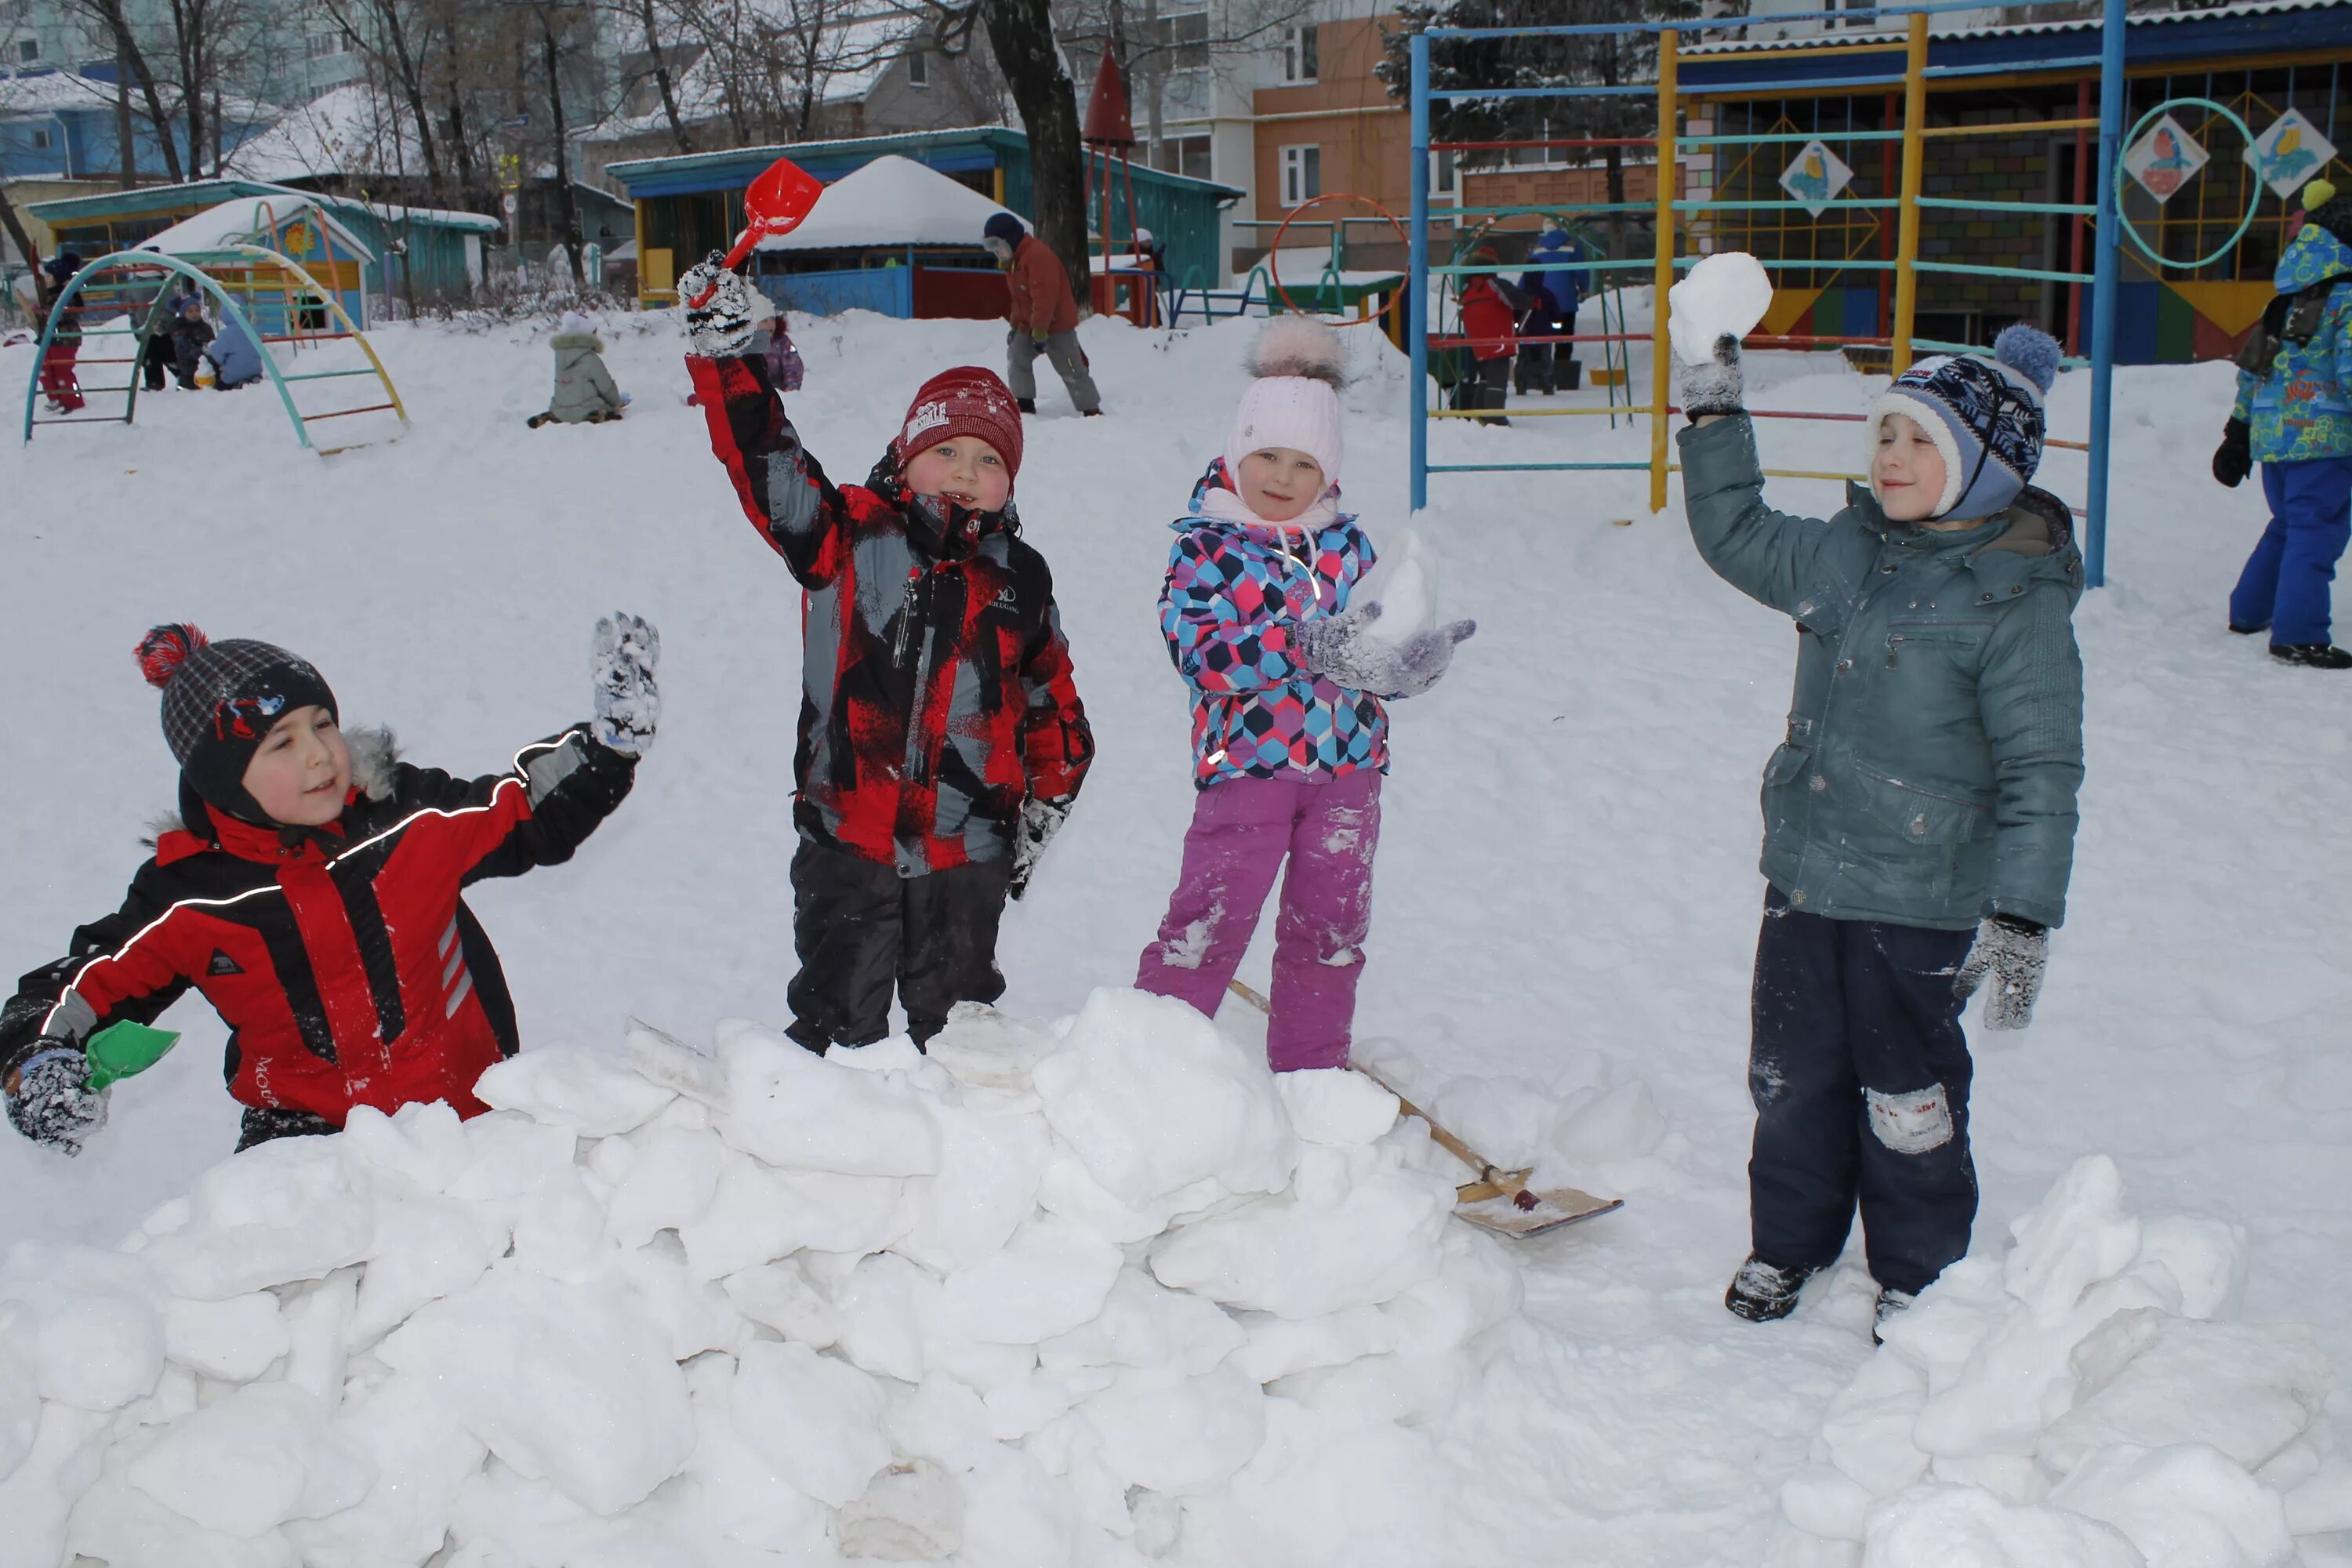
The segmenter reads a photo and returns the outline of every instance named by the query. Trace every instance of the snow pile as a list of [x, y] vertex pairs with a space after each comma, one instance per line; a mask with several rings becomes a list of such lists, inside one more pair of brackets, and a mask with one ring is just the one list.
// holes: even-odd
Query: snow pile
[[79, 1554], [121, 1568], [246, 1568], [810, 1563], [853, 1557], [1023, 1565], [1437, 1561], [1455, 1479], [1426, 1428], [1454, 1412], [1475, 1371], [1470, 1343], [1517, 1310], [1518, 1277], [1490, 1239], [1448, 1222], [1453, 1192], [1423, 1128], [1367, 1079], [1344, 1071], [1272, 1076], [1238, 1044], [1179, 1003], [1108, 989], [1051, 1027], [963, 1008], [926, 1060], [901, 1042], [823, 1059], [751, 1023], [722, 1024], [707, 1051], [635, 1027], [627, 1056], [550, 1048], [493, 1068], [478, 1090], [499, 1110], [464, 1123], [443, 1105], [355, 1114], [344, 1136], [268, 1143], [212, 1168], [118, 1250], [24, 1242], [0, 1271], [0, 1568], [50, 1568]]
[[1777, 1542], [1776, 1563], [1862, 1563], [1867, 1568], [1948, 1568], [1955, 1563], [2044, 1568], [2267, 1568], [2294, 1556], [2295, 1536], [2352, 1529], [2352, 1465], [2327, 1453], [2329, 1427], [2313, 1426], [2335, 1379], [2331, 1363], [2299, 1328], [2228, 1323], [2247, 1268], [2243, 1235], [2221, 1221], [2127, 1216], [2116, 1166], [2102, 1154], [2080, 1160], [2037, 1207], [2016, 1221], [2006, 1257], [1972, 1256], [1953, 1267], [1885, 1332], [1885, 1345], [1832, 1404], [1808, 1464], [1783, 1485], [1780, 1501], [1792, 1531]]

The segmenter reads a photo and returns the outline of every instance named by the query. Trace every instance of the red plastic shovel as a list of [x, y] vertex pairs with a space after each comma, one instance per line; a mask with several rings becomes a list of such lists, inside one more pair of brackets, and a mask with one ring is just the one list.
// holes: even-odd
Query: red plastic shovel
[[[744, 198], [747, 225], [721, 264], [730, 270], [738, 266], [761, 239], [789, 233], [805, 218], [825, 186], [786, 158], [779, 158], [748, 186]], [[686, 302], [689, 308], [700, 309], [715, 290], [715, 286]]]

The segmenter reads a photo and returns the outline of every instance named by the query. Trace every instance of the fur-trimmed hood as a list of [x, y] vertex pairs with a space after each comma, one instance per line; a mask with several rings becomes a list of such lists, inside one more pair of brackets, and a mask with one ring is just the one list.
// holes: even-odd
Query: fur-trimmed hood
[[[394, 788], [394, 769], [401, 755], [396, 737], [389, 726], [365, 726], [342, 731], [351, 758], [352, 784], [366, 800], [378, 803], [390, 797]], [[188, 831], [189, 808], [184, 790], [183, 806], [151, 818], [141, 844], [152, 851], [166, 834]]]

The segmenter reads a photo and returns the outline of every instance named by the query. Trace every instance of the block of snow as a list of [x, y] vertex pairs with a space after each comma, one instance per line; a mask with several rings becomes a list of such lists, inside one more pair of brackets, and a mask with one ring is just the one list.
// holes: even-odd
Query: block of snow
[[743, 1348], [730, 1394], [732, 1420], [748, 1443], [775, 1466], [778, 1474], [797, 1490], [837, 1509], [861, 1496], [877, 1472], [891, 1462], [891, 1448], [884, 1426], [886, 1397], [881, 1384], [858, 1368], [800, 1344], [760, 1341]]
[[364, 1274], [361, 1280], [352, 1331], [356, 1342], [368, 1343], [398, 1324], [425, 1302], [466, 1289], [509, 1248], [510, 1230], [486, 1205], [461, 1203], [405, 1181], [383, 1176], [373, 1184], [373, 1216]]
[[1114, 1384], [1080, 1404], [1077, 1410], [1101, 1439], [1100, 1456], [1121, 1483], [1174, 1496], [1203, 1496], [1223, 1486], [1258, 1452], [1266, 1434], [1266, 1398], [1253, 1380], [1228, 1366], [1192, 1375], [1168, 1368], [1122, 1368]]
[[1124, 1202], [1097, 1182], [1082, 1159], [1066, 1148], [1056, 1143], [1040, 1175], [1036, 1204], [1047, 1213], [1070, 1221], [1113, 1244], [1125, 1245], [1159, 1236], [1176, 1217], [1205, 1211], [1232, 1201], [1232, 1195], [1215, 1178], [1203, 1178], [1139, 1207]]
[[5, 1321], [42, 1397], [95, 1411], [111, 1411], [150, 1392], [163, 1371], [166, 1349], [161, 1289], [146, 1258], [69, 1244], [26, 1241], [12, 1246], [0, 1268], [0, 1321]]
[[746, 1318], [768, 1327], [790, 1340], [823, 1349], [834, 1344], [838, 1333], [838, 1321], [831, 1300], [814, 1285], [797, 1261], [788, 1258], [761, 1265], [730, 1276], [722, 1283], [729, 1299]]
[[900, 1253], [941, 1272], [971, 1268], [1003, 1247], [1033, 1210], [1043, 1173], [1053, 1153], [1051, 1134], [1041, 1114], [1030, 1110], [1006, 1110], [934, 1102], [940, 1136], [940, 1164], [937, 1174], [909, 1179], [907, 1191], [910, 1223], [906, 1232], [889, 1244]]
[[984, 1342], [1028, 1345], [1076, 1328], [1099, 1314], [1125, 1260], [1120, 1249], [1066, 1222], [1045, 1217], [1024, 1225], [1000, 1249], [970, 1268], [946, 1277], [940, 1310], [968, 1335]]
[[607, 1235], [623, 1248], [641, 1246], [659, 1230], [682, 1227], [700, 1217], [713, 1199], [727, 1148], [712, 1131], [656, 1127], [597, 1143], [585, 1163], [590, 1173], [606, 1184]]
[[1400, 1333], [1396, 1321], [1377, 1307], [1360, 1305], [1313, 1319], [1293, 1320], [1265, 1312], [1240, 1312], [1235, 1330], [1245, 1332], [1247, 1340], [1231, 1354], [1231, 1364], [1260, 1385], [1311, 1369], [1344, 1364], [1364, 1355], [1384, 1353], [1396, 1348]]
[[371, 1457], [331, 1426], [328, 1405], [306, 1391], [284, 1383], [249, 1384], [169, 1425], [124, 1471], [130, 1484], [186, 1520], [231, 1536], [257, 1537], [290, 1519], [323, 1517], [359, 1503], [377, 1478]]
[[[1324, 1202], [1282, 1194], [1181, 1227], [1152, 1249], [1150, 1271], [1163, 1283], [1223, 1303], [1297, 1319], [1314, 1319], [1356, 1305], [1377, 1304], [1440, 1272], [1442, 1232], [1453, 1210], [1453, 1190], [1441, 1179], [1384, 1167], [1358, 1181], [1340, 1181]], [[1328, 1169], [1341, 1158], [1337, 1151], [1313, 1150], [1301, 1170]]]
[[1727, 250], [1704, 257], [1669, 289], [1669, 339], [1677, 357], [1685, 365], [1703, 365], [1711, 358], [1715, 342], [1725, 332], [1741, 340], [1763, 320], [1770, 306], [1773, 291], [1767, 269], [1750, 254]]
[[373, 1170], [394, 1175], [432, 1192], [446, 1194], [476, 1158], [476, 1142], [454, 1110], [444, 1101], [405, 1105], [390, 1116], [371, 1107], [353, 1107], [340, 1140], [346, 1154]]
[[1811, 1534], [1831, 1540], [1861, 1542], [1865, 1535], [1870, 1509], [1877, 1495], [1841, 1469], [1830, 1464], [1813, 1462], [1801, 1466], [1784, 1479], [1777, 1495], [1783, 1514], [1790, 1522]]
[[473, 1089], [478, 1099], [493, 1108], [517, 1111], [544, 1123], [565, 1128], [586, 1137], [604, 1137], [625, 1133], [644, 1125], [677, 1097], [675, 1089], [648, 1080], [620, 1056], [583, 1049], [528, 1049], [492, 1066], [481, 1074]]
[[2147, 1568], [2276, 1568], [2294, 1552], [2281, 1497], [2221, 1452], [2205, 1445], [2189, 1444], [2153, 1450], [2122, 1444], [2092, 1453], [2049, 1493], [2049, 1505], [2110, 1523], [2130, 1540], [2147, 1559]]
[[919, 1459], [908, 1465], [892, 1467], [877, 1476], [866, 1493], [840, 1510], [834, 1539], [842, 1557], [907, 1562], [938, 1561], [958, 1554], [963, 1543], [964, 1494], [956, 1479], [928, 1460]]
[[18, 1464], [0, 1479], [0, 1517], [7, 1525], [0, 1531], [0, 1568], [53, 1568], [65, 1560], [68, 1517], [78, 1499], [89, 1489], [101, 1471], [108, 1417], [103, 1414], [54, 1400], [42, 1405], [32, 1445]]
[[[83, 1493], [72, 1510], [68, 1548], [76, 1563], [103, 1562], [110, 1568], [297, 1568], [296, 1552], [283, 1531], [275, 1528], [252, 1536], [233, 1534], [197, 1524], [130, 1483], [121, 1464], [113, 1464]], [[120, 1446], [119, 1451], [134, 1449], [152, 1435], [142, 1432]]]
[[774, 1463], [748, 1442], [736, 1424], [732, 1395], [735, 1368], [728, 1357], [709, 1357], [687, 1369], [698, 1429], [695, 1455], [685, 1472], [663, 1489], [666, 1497], [690, 1486], [692, 1514], [704, 1529], [728, 1541], [761, 1551], [801, 1554], [820, 1562], [827, 1551], [827, 1508], [788, 1483]]
[[2147, 1568], [2133, 1542], [2109, 1526], [2056, 1508], [2013, 1504], [1978, 1488], [1921, 1486], [1882, 1503], [1871, 1514], [1864, 1540], [1864, 1568]]
[[457, 1494], [484, 1461], [486, 1447], [457, 1422], [433, 1385], [408, 1374], [396, 1374], [343, 1406], [331, 1429], [333, 1438], [362, 1455], [372, 1463], [375, 1480], [352, 1506], [324, 1517], [291, 1519], [283, 1528], [306, 1562], [315, 1563], [421, 1561], [441, 1549]]
[[466, 1121], [461, 1126], [470, 1148], [468, 1162], [446, 1187], [447, 1195], [467, 1202], [524, 1198], [573, 1177], [578, 1139], [570, 1130], [538, 1122], [515, 1112], [493, 1112]]
[[615, 1513], [640, 1500], [682, 1467], [693, 1449], [694, 1424], [682, 1377], [662, 1331], [626, 1288], [617, 1285], [577, 1287], [503, 1264], [462, 1295], [431, 1303], [385, 1339], [376, 1352], [387, 1365], [437, 1383], [459, 1421], [508, 1465], [526, 1478], [543, 1479], [583, 1509], [603, 1516]]
[[163, 1320], [165, 1350], [169, 1359], [222, 1382], [245, 1382], [259, 1376], [290, 1347], [289, 1331], [277, 1295], [263, 1291], [215, 1301], [176, 1299], [166, 1304]]
[[1140, 1206], [1212, 1177], [1234, 1193], [1271, 1192], [1282, 1186], [1297, 1159], [1297, 1143], [1265, 1063], [1181, 1001], [1106, 987], [1091, 994], [1058, 1052], [1039, 1064], [1032, 1076], [1049, 1123], [1100, 1184], [1126, 1205]]
[[2005, 1264], [2004, 1285], [2044, 1322], [2054, 1321], [2071, 1310], [2091, 1285], [2114, 1276], [2132, 1262], [2143, 1239], [2139, 1221], [2122, 1213], [2122, 1176], [2110, 1157], [2093, 1154], [2077, 1161], [2042, 1202], [2011, 1225], [2016, 1243]]
[[814, 1055], [784, 1037], [742, 1020], [728, 1020], [716, 1030], [717, 1055], [724, 1075], [725, 1099], [716, 1109], [716, 1126], [731, 1145], [773, 1166], [796, 1171], [880, 1177], [931, 1174], [940, 1167], [940, 1134], [930, 1116], [898, 1075], [862, 1071]]
[[763, 1164], [732, 1149], [725, 1149], [713, 1193], [698, 1215], [677, 1227], [690, 1267], [698, 1279], [716, 1279], [771, 1262], [799, 1247], [803, 1233], [793, 1195]]
[[1060, 1048], [1061, 1039], [1038, 1024], [1008, 1016], [981, 1004], [961, 1003], [951, 1009], [947, 1025], [926, 1047], [930, 1060], [943, 1067], [961, 1082], [974, 1088], [1007, 1091], [1028, 1090], [1034, 1066]]
[[1255, 1338], [1222, 1309], [1199, 1297], [1169, 1289], [1131, 1266], [1119, 1272], [1099, 1312], [1089, 1321], [1039, 1344], [1040, 1363], [1048, 1368], [1117, 1366], [1170, 1366], [1192, 1374], [1206, 1373]]
[[12, 1335], [0, 1336], [0, 1479], [13, 1473], [31, 1451], [39, 1425], [41, 1404], [40, 1389], [27, 1338]]
[[1397, 1097], [1363, 1075], [1344, 1068], [1286, 1072], [1274, 1076], [1276, 1088], [1297, 1135], [1307, 1142], [1331, 1145], [1350, 1145], [1372, 1142], [1393, 1128], [1400, 1111]]
[[920, 1383], [925, 1372], [924, 1345], [927, 1325], [937, 1317], [941, 1287], [938, 1279], [908, 1261], [887, 1253], [862, 1258], [833, 1292], [839, 1352], [859, 1368], [909, 1383]]
[[2318, 1415], [2335, 1381], [2333, 1365], [2305, 1331], [2278, 1326], [2202, 1322], [2181, 1319], [2157, 1319], [2152, 1342], [2048, 1428], [2038, 1455], [2053, 1474], [2066, 1475], [2097, 1449], [2121, 1445], [2154, 1449], [2189, 1444], [2210, 1445], [2248, 1469], [2257, 1468], [2304, 1433]]
[[2134, 1269], [2160, 1269], [2180, 1289], [2180, 1315], [2199, 1321], [2228, 1316], [2236, 1310], [2250, 1265], [2247, 1237], [2243, 1228], [2219, 1219], [2164, 1215], [2142, 1222], [2141, 1247]]
[[1916, 1446], [1911, 1435], [1927, 1394], [1927, 1379], [1917, 1369], [1898, 1356], [1874, 1356], [1832, 1402], [1823, 1420], [1819, 1440], [1829, 1462], [1876, 1499], [1919, 1480], [1928, 1470], [1929, 1456]]

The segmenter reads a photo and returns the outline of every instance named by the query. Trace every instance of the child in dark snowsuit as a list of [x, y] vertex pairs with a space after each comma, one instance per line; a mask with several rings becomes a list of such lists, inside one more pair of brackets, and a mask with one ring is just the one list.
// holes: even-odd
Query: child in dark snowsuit
[[182, 297], [171, 331], [174, 351], [174, 371], [180, 389], [194, 390], [198, 384], [196, 378], [205, 350], [214, 338], [214, 330], [203, 315], [201, 295], [191, 294]]
[[2259, 461], [2272, 516], [2230, 599], [2229, 629], [2246, 636], [2268, 630], [2271, 654], [2285, 663], [2330, 670], [2352, 669], [2352, 651], [2332, 645], [2330, 596], [2336, 565], [2352, 537], [2352, 195], [2340, 195], [2311, 190], [2308, 219], [2281, 258], [2273, 280], [2278, 294], [2242, 359], [2236, 404], [2211, 468], [2220, 482], [2234, 489]]
[[2031, 1020], [2052, 929], [2063, 921], [2082, 774], [2083, 674], [2070, 624], [2083, 574], [2065, 505], [2029, 484], [2042, 451], [2042, 402], [2061, 353], [2044, 333], [2012, 326], [1996, 340], [1996, 362], [1969, 355], [1922, 360], [1871, 408], [1872, 487], [1828, 521], [1785, 515], [1765, 506], [1752, 425], [1742, 409], [1738, 342], [1721, 336], [1713, 363], [1684, 374], [1682, 405], [1696, 423], [1680, 435], [1689, 524], [1702, 557], [1728, 583], [1797, 621], [1801, 648], [1786, 739], [1764, 772], [1766, 907], [1755, 964], [1749, 1087], [1758, 1114], [1749, 1171], [1753, 1251], [1726, 1294], [1730, 1310], [1759, 1322], [1788, 1316], [1806, 1279], [1837, 1260], [1859, 1204], [1882, 1321], [1967, 1251], [1978, 1196], [1969, 1143], [1970, 1055], [1958, 1019], [1966, 996], [1990, 977], [1984, 1027], [2021, 1028]]
[[1285, 317], [1265, 330], [1252, 356], [1253, 382], [1232, 423], [1224, 450], [1198, 482], [1173, 550], [1160, 600], [1161, 626], [1176, 668], [1192, 688], [1195, 805], [1177, 887], [1154, 940], [1142, 952], [1136, 985], [1215, 1015], [1278, 874], [1283, 875], [1266, 1050], [1275, 1071], [1347, 1066], [1388, 756], [1385, 700], [1421, 693], [1441, 678], [1474, 622], [1414, 632], [1392, 644], [1368, 632], [1381, 606], [1350, 599], [1376, 553], [1354, 519], [1338, 511], [1343, 356], [1335, 332], [1307, 318]]
[[353, 1108], [446, 1100], [465, 1117], [486, 1110], [471, 1092], [480, 1071], [517, 1050], [516, 1018], [493, 948], [459, 894], [468, 883], [563, 861], [627, 793], [656, 725], [657, 637], [644, 622], [622, 616], [597, 626], [594, 719], [519, 750], [509, 770], [468, 781], [398, 761], [386, 731], [341, 731], [336, 700], [317, 669], [280, 647], [246, 639], [212, 643], [189, 625], [156, 626], [136, 650], [142, 673], [163, 690], [162, 726], [181, 768], [178, 820], [157, 837], [120, 910], [77, 930], [68, 955], [26, 975], [0, 1015], [0, 1081], [9, 1119], [23, 1135], [70, 1155], [102, 1124], [110, 1089], [90, 1089], [89, 1041], [116, 1023], [149, 1024], [194, 986], [231, 1027], [225, 1071], [230, 1093], [246, 1105], [239, 1150], [276, 1137], [338, 1131]]
[[894, 984], [919, 1047], [938, 1032], [956, 1002], [993, 1002], [1004, 989], [993, 955], [1004, 900], [1021, 896], [1042, 852], [1073, 805], [1094, 752], [1044, 557], [1021, 538], [1011, 493], [1024, 449], [1019, 413], [1006, 386], [988, 370], [965, 366], [936, 375], [918, 391], [898, 433], [863, 486], [836, 486], [802, 445], [751, 341], [765, 302], [715, 254], [677, 280], [689, 333], [688, 367], [715, 453], [725, 465], [747, 515], [803, 589], [803, 697], [795, 764], [794, 942], [801, 967], [788, 987], [793, 1037], [813, 1051], [869, 1044], [887, 1036]]

